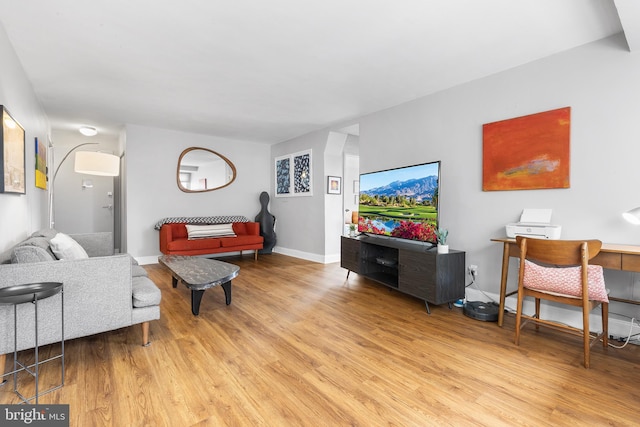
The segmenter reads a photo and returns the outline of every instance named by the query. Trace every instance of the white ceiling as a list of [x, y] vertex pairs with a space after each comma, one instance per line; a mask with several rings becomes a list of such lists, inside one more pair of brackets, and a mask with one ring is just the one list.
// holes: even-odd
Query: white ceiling
[[229, 0], [183, 0], [176, 2], [152, 0], [0, 0], [0, 20], [55, 130], [71, 129], [86, 123], [114, 136], [126, 123], [273, 143], [349, 120], [621, 32], [620, 10], [629, 46], [640, 46], [640, 13], [637, 0]]

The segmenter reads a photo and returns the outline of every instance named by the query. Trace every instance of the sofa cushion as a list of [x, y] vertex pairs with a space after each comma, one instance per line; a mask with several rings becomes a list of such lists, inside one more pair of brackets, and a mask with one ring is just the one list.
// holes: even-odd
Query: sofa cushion
[[139, 308], [141, 307], [156, 306], [160, 304], [161, 298], [161, 293], [157, 286], [147, 277], [134, 277], [132, 281], [133, 307]]
[[249, 246], [263, 243], [263, 236], [245, 235], [239, 235], [234, 238], [219, 238], [221, 247], [228, 247], [230, 248], [242, 246]]
[[11, 253], [11, 263], [15, 264], [22, 263], [44, 262], [49, 261], [55, 261], [55, 259], [50, 252], [38, 246], [24, 245], [14, 247]]
[[246, 223], [234, 223], [232, 224], [233, 228], [233, 232], [234, 231], [236, 235], [244, 235], [248, 234], [247, 230]]
[[142, 266], [138, 265], [132, 265], [132, 277], [144, 277], [148, 276], [148, 273], [147, 272]]
[[197, 239], [193, 240], [181, 239], [172, 241], [167, 244], [167, 249], [172, 252], [177, 251], [197, 250], [202, 249], [216, 249], [220, 247], [220, 239], [216, 238], [210, 238], [208, 239]]
[[189, 240], [204, 238], [217, 237], [235, 237], [235, 235], [232, 224], [225, 224], [203, 225], [193, 225], [187, 224], [186, 227], [188, 235]]
[[88, 258], [88, 254], [81, 245], [74, 240], [69, 236], [63, 233], [57, 233], [54, 238], [51, 239], [50, 244], [51, 249], [57, 258], [60, 260], [64, 259], [69, 260]]
[[171, 231], [170, 233], [172, 237], [172, 239], [187, 238], [188, 236], [186, 225], [187, 224], [181, 223], [176, 223], [174, 224], [166, 224], [162, 227], [167, 227]]

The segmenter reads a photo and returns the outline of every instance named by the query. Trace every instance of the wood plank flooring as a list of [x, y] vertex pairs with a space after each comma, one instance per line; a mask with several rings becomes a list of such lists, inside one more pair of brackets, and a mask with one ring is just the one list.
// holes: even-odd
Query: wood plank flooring
[[[640, 348], [632, 345], [620, 350], [594, 346], [591, 369], [583, 369], [580, 338], [545, 329], [524, 329], [519, 348], [513, 344], [514, 318], [507, 314], [504, 327], [467, 318], [458, 307], [432, 306], [428, 316], [422, 301], [399, 293], [351, 273], [349, 280], [338, 264], [322, 265], [277, 254], [261, 255], [257, 262], [249, 255], [224, 259], [242, 267], [233, 284], [233, 302], [226, 307], [222, 288], [206, 290], [198, 317], [191, 315], [189, 291], [182, 285], [173, 290], [169, 274], [159, 265], [144, 266], [162, 291], [161, 319], [150, 324], [151, 347], [140, 347], [141, 331], [137, 326], [66, 342], [66, 382], [63, 388], [42, 397], [40, 403], [69, 403], [72, 426], [449, 426], [637, 425], [640, 414]], [[59, 380], [58, 366], [53, 362], [42, 372], [42, 388]], [[10, 383], [0, 388], [0, 404], [18, 403]], [[30, 382], [25, 379], [19, 383], [28, 394]], [[55, 353], [55, 345], [42, 348]]]

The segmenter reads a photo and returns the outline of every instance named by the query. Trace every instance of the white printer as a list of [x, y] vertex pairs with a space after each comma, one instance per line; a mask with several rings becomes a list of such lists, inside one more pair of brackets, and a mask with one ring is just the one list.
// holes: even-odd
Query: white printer
[[521, 215], [519, 222], [506, 225], [506, 233], [508, 238], [514, 238], [519, 235], [532, 238], [551, 239], [559, 239], [561, 234], [561, 226], [550, 224], [552, 209], [524, 209]]

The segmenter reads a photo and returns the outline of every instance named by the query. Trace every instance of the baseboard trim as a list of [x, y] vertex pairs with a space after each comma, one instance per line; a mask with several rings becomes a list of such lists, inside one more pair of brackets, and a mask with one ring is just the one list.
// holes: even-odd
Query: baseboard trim
[[287, 248], [280, 247], [276, 246], [273, 250], [274, 252], [289, 256], [306, 260], [325, 264], [332, 263], [340, 261], [340, 254], [324, 255], [320, 255], [301, 251]]

